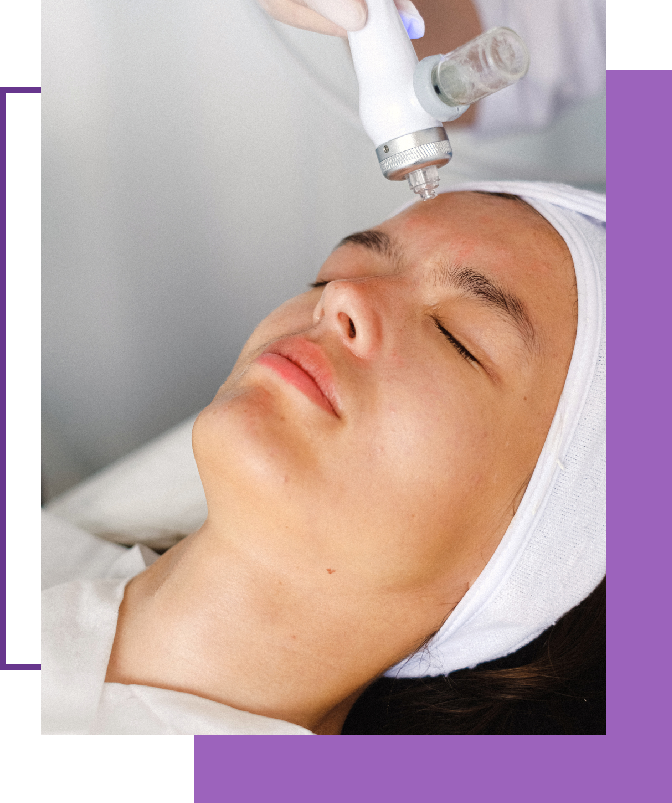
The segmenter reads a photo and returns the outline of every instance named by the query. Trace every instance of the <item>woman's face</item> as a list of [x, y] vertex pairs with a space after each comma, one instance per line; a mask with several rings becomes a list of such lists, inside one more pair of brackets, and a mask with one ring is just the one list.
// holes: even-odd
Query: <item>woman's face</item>
[[450, 193], [417, 205], [370, 231], [344, 239], [319, 270], [316, 287], [282, 305], [258, 326], [243, 350], [231, 375], [194, 425], [194, 450], [208, 501], [210, 523], [231, 525], [227, 531], [248, 533], [239, 547], [321, 582], [352, 583], [362, 587], [421, 593], [438, 587], [457, 601], [489, 560], [510, 521], [540, 453], [560, 395], [572, 353], [576, 327], [576, 295], [572, 260], [564, 241], [538, 213], [518, 201], [473, 193]]

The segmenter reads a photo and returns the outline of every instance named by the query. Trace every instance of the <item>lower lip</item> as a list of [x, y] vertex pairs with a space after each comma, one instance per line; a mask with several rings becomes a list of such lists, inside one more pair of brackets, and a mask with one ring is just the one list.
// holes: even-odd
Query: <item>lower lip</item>
[[259, 364], [267, 366], [290, 384], [294, 386], [312, 401], [333, 415], [336, 414], [334, 408], [311, 377], [299, 367], [286, 358], [274, 353], [264, 353], [256, 360]]

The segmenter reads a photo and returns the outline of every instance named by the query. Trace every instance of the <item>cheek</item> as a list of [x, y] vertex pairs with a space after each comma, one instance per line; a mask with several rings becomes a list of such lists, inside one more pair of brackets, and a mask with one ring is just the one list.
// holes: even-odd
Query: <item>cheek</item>
[[359, 485], [353, 489], [362, 493], [366, 489], [383, 504], [394, 507], [395, 515], [417, 516], [419, 511], [431, 510], [433, 517], [438, 507], [449, 508], [451, 517], [478, 495], [479, 490], [489, 479], [498, 446], [496, 420], [488, 404], [455, 383], [442, 386], [418, 375], [410, 383], [386, 388], [383, 398], [392, 401], [383, 401], [371, 419], [376, 424], [362, 429], [361, 437], [365, 452]]
[[269, 314], [256, 328], [248, 343], [253, 343], [257, 346], [290, 334], [307, 330], [312, 326], [312, 315], [317, 302], [316, 293], [305, 293], [286, 302]]
[[245, 344], [229, 376], [218, 392], [217, 397], [226, 392], [239, 379], [241, 374], [253, 359], [271, 342], [285, 336], [305, 331], [311, 327], [313, 311], [317, 302], [317, 294], [313, 292], [300, 295], [287, 301], [268, 315], [256, 328]]
[[352, 459], [346, 476], [330, 485], [339, 487], [339, 493], [322, 500], [321, 507], [327, 511], [331, 506], [333, 519], [343, 518], [343, 510], [349, 511], [347, 532], [353, 536], [338, 538], [348, 556], [355, 555], [359, 566], [370, 566], [392, 582], [419, 589], [432, 583], [471, 575], [472, 559], [482, 551], [484, 533], [491, 532], [485, 525], [491, 517], [484, 509], [489, 497], [489, 470], [492, 465], [488, 426], [477, 420], [472, 411], [452, 407], [450, 416], [439, 420], [434, 414], [437, 410], [429, 403], [422, 414], [396, 406], [389, 409], [376, 430], [371, 431], [363, 441], [362, 464], [357, 472], [352, 470]]

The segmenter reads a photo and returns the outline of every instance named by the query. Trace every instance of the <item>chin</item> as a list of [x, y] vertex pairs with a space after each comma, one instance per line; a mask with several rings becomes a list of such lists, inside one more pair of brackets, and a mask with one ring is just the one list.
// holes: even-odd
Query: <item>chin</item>
[[193, 450], [210, 509], [212, 500], [220, 499], [228, 506], [236, 506], [242, 500], [249, 501], [250, 495], [260, 507], [265, 507], [265, 503], [278, 507], [285, 504], [294, 479], [303, 485], [306, 474], [310, 472], [310, 457], [308, 445], [299, 433], [299, 428], [290, 424], [301, 420], [298, 412], [286, 410], [277, 396], [258, 384], [230, 391], [223, 387], [210, 405], [201, 412], [193, 427]]

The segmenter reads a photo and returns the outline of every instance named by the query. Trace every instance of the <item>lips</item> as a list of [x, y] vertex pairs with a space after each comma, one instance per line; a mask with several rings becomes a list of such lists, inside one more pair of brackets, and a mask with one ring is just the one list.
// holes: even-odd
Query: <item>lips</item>
[[312, 401], [328, 412], [338, 417], [339, 403], [332, 376], [331, 367], [320, 347], [311, 341], [298, 337], [292, 337], [274, 342], [257, 358], [256, 362], [269, 368], [300, 391]]

